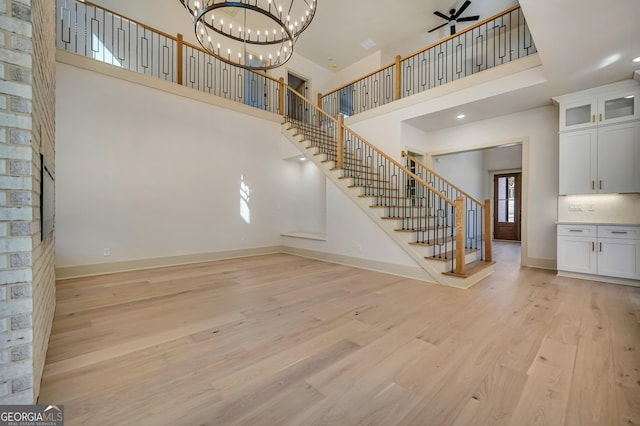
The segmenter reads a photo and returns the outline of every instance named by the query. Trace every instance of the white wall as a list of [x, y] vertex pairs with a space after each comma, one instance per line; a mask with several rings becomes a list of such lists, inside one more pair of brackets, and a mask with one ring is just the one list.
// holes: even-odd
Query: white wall
[[[300, 153], [281, 133], [278, 123], [258, 118], [71, 66], [57, 63], [57, 88], [56, 223], [56, 251], [58, 268], [286, 245], [339, 255], [416, 268], [414, 261], [312, 164], [286, 160]], [[293, 231], [324, 233], [326, 242], [281, 237], [280, 233]], [[242, 217], [247, 203], [250, 211], [249, 223]], [[109, 257], [102, 256], [106, 246], [112, 251]]]
[[[278, 124], [120, 80], [57, 63], [57, 120], [56, 193], [57, 266], [70, 266], [279, 245], [278, 191], [279, 169], [282, 159], [280, 128]], [[241, 184], [249, 187], [250, 224], [241, 217]], [[103, 257], [103, 250], [110, 247], [111, 256]]]
[[499, 147], [488, 149], [483, 151], [484, 161], [484, 167], [486, 171], [495, 171], [519, 169], [522, 169], [522, 145], [521, 144], [505, 147]]
[[433, 170], [466, 192], [477, 200], [483, 200], [485, 192], [486, 172], [484, 165], [484, 153], [480, 150], [475, 150], [455, 154], [438, 156], [434, 159]]
[[326, 231], [326, 178], [323, 172], [310, 161], [300, 161], [301, 154], [281, 162], [282, 171], [281, 188], [281, 194], [288, 194], [287, 198], [282, 196], [282, 202], [278, 209], [282, 224], [281, 232], [289, 234], [294, 233], [307, 233], [324, 235]]
[[402, 249], [350, 199], [332, 182], [327, 179], [326, 186], [327, 225], [326, 229], [325, 240], [321, 241], [295, 238], [285, 238], [285, 244], [291, 247], [375, 261], [390, 264], [419, 268], [410, 256]]
[[522, 169], [528, 184], [522, 188], [526, 191], [528, 203], [524, 206], [523, 221], [526, 225], [526, 254], [531, 265], [538, 266], [554, 267], [556, 255], [556, 238], [555, 223], [557, 216], [558, 178], [558, 107], [549, 106], [447, 129], [425, 134], [423, 149], [428, 152], [447, 152], [495, 145], [503, 143], [524, 141]]
[[395, 58], [390, 58], [384, 55], [381, 50], [377, 50], [359, 61], [349, 66], [342, 68], [337, 68], [329, 82], [329, 89], [323, 93], [327, 93], [352, 82], [358, 79], [394, 62]]

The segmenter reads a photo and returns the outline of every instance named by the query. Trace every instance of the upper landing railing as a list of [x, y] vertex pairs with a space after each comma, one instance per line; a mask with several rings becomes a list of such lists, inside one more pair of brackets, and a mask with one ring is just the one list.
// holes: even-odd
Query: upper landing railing
[[[158, 78], [281, 115], [288, 121], [313, 126], [331, 134], [337, 145], [324, 153], [336, 163], [337, 168], [364, 188], [365, 193], [382, 199], [394, 218], [403, 220], [403, 229], [416, 233], [415, 244], [434, 244], [438, 246], [433, 256], [448, 260], [453, 273], [461, 275], [465, 274], [464, 247], [477, 248], [488, 230], [478, 231], [476, 224], [481, 224], [484, 210], [473, 207], [465, 199], [466, 194], [445, 190], [449, 187], [432, 179], [439, 187], [435, 189], [421, 177], [354, 133], [344, 125], [342, 114], [336, 118], [315, 105], [284, 83], [283, 77], [277, 80], [266, 74], [249, 71], [217, 60], [197, 46], [184, 42], [181, 35], [175, 37], [86, 1], [70, 0], [56, 0], [57, 40], [58, 48], [126, 69]], [[350, 156], [360, 160], [368, 172], [351, 164], [345, 159]], [[491, 248], [483, 250], [484, 260], [491, 261]], [[448, 199], [447, 195], [454, 195], [456, 200]], [[490, 238], [484, 238], [486, 244], [490, 244]]]
[[199, 47], [184, 41], [182, 35], [173, 36], [142, 23], [122, 16], [115, 12], [87, 1], [69, 0], [56, 0], [57, 35], [56, 40], [57, 48], [136, 72], [179, 84], [220, 97], [278, 114], [283, 114], [283, 83], [264, 74], [253, 72], [219, 61]]
[[318, 103], [322, 109], [335, 116], [341, 113], [348, 117], [430, 89], [532, 54], [537, 52], [534, 42], [519, 5], [518, 5], [413, 54], [405, 58], [397, 56], [394, 63], [343, 86], [325, 95], [318, 95]]
[[[171, 35], [87, 1], [69, 0], [56, 0], [57, 36], [57, 48], [113, 65], [196, 89], [210, 94], [274, 113], [284, 115], [286, 106], [284, 83], [261, 73], [252, 72], [217, 60], [198, 46], [185, 42], [182, 35]], [[536, 48], [519, 6], [516, 6], [405, 58], [397, 57], [395, 63], [367, 75], [328, 94], [318, 96], [318, 106], [336, 118], [340, 113], [350, 116], [424, 91], [464, 77], [536, 53]]]

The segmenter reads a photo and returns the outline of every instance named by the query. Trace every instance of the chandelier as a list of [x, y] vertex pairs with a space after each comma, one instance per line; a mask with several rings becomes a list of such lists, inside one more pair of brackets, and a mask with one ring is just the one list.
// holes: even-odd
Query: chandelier
[[287, 62], [292, 55], [294, 46], [299, 36], [310, 24], [315, 14], [317, 0], [243, 0], [237, 1], [215, 0], [178, 0], [188, 11], [194, 23], [195, 34], [201, 46], [209, 53], [223, 62], [250, 70], [266, 70], [278, 67]]

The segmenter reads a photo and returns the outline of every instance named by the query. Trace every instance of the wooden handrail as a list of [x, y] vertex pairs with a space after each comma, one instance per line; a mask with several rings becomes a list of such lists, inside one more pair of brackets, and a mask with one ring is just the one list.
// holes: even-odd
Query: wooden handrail
[[396, 63], [394, 61], [394, 63], [376, 70], [356, 79], [347, 84], [344, 85], [323, 95], [323, 97], [326, 97], [333, 94], [354, 84], [362, 80], [372, 76], [389, 68], [395, 67]]
[[479, 201], [448, 180], [432, 170], [432, 169], [428, 167], [412, 156], [405, 151], [402, 151], [402, 156], [410, 159], [443, 181], [463, 195], [473, 202], [481, 206], [484, 204]]
[[448, 41], [454, 38], [471, 31], [482, 26], [491, 21], [500, 17], [508, 14], [522, 7], [518, 4], [506, 10], [492, 16], [469, 27], [462, 31], [455, 34], [449, 36], [420, 50], [409, 55], [405, 58], [403, 60], [411, 58]]
[[107, 12], [119, 17], [125, 19], [138, 25], [142, 27], [155, 32], [163, 36], [173, 40], [177, 42], [177, 37], [164, 32], [141, 22], [121, 14], [121, 13], [113, 11], [109, 9], [86, 0], [81, 0], [81, 2], [89, 6], [96, 7]]
[[[387, 69], [388, 68], [396, 66], [397, 58], [400, 58], [400, 62], [409, 59], [452, 39], [480, 27], [493, 20], [510, 13], [522, 7], [518, 4], [506, 10], [492, 16], [469, 27], [464, 30], [439, 41], [428, 46], [403, 58], [399, 55], [396, 59], [396, 62], [383, 67], [355, 80], [325, 94], [324, 97], [331, 95], [352, 85], [364, 79]], [[400, 76], [398, 74], [397, 79], [399, 80]]]
[[310, 107], [314, 108], [319, 114], [334, 122], [341, 131], [346, 131], [353, 135], [374, 151], [391, 163], [393, 164], [410, 176], [417, 182], [418, 182], [433, 192], [450, 205], [455, 207], [455, 202], [442, 194], [436, 189], [421, 178], [413, 173], [400, 163], [367, 141], [362, 137], [344, 125], [340, 123], [338, 119], [328, 114], [323, 110], [311, 102], [290, 86], [286, 85], [287, 89], [307, 103]]

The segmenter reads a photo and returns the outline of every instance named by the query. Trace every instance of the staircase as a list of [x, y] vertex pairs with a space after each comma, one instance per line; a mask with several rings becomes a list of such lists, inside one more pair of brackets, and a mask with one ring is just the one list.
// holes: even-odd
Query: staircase
[[313, 105], [289, 88], [287, 98], [296, 97], [289, 105], [304, 106], [305, 113], [284, 114], [285, 120], [282, 125], [282, 132], [307, 158], [313, 162], [408, 254], [423, 268], [425, 281], [461, 288], [468, 288], [493, 272], [490, 245], [486, 246], [483, 237], [491, 234], [483, 231], [486, 213], [475, 207], [478, 202], [408, 156], [413, 171], [386, 155], [344, 126], [342, 118], [335, 119]]

